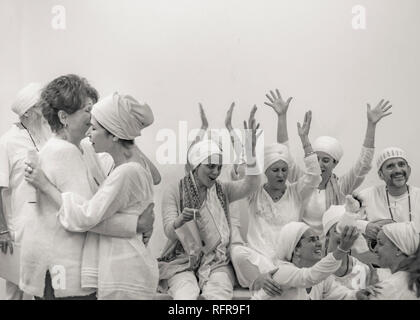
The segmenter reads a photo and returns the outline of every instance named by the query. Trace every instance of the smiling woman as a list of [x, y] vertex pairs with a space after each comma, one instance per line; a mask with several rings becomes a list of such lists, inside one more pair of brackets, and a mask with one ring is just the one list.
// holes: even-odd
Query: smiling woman
[[253, 292], [253, 299], [258, 300], [268, 299], [289, 300], [302, 300], [311, 299], [315, 300], [326, 299], [353, 299], [355, 292], [344, 287], [333, 281], [330, 276], [339, 269], [341, 262], [346, 256], [358, 235], [357, 230], [353, 227], [345, 227], [340, 239], [340, 246], [336, 248], [333, 252], [322, 258], [322, 245], [316, 232], [303, 222], [291, 222], [283, 227], [279, 234], [277, 253], [278, 258], [280, 261], [276, 266], [276, 271], [273, 275], [273, 280], [284, 290], [281, 294], [271, 298], [264, 288]]
[[[256, 190], [260, 181], [259, 176], [247, 175], [244, 180], [225, 183], [218, 181], [222, 166], [222, 152], [218, 145], [212, 140], [204, 140], [193, 145], [188, 152], [188, 161], [191, 169], [181, 181], [170, 186], [165, 192], [163, 199], [163, 221], [165, 233], [169, 240], [160, 260], [159, 264], [161, 285], [162, 289], [167, 289], [169, 294], [176, 300], [196, 300], [202, 289], [202, 296], [206, 299], [232, 299], [235, 277], [230, 259], [230, 247], [237, 241], [232, 230], [231, 216], [229, 210], [229, 204], [247, 196]], [[189, 222], [196, 225], [204, 254], [199, 256], [191, 254], [181, 241], [185, 236], [183, 232], [184, 225]], [[252, 137], [247, 136], [248, 151], [247, 159], [251, 161], [255, 155], [256, 135], [257, 128], [254, 117], [255, 109], [254, 107], [247, 126], [252, 132]]]

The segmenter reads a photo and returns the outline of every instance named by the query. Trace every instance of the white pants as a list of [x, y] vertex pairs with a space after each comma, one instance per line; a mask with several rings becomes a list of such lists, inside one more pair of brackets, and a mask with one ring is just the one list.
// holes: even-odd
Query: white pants
[[245, 288], [249, 288], [252, 284], [257, 278], [260, 274], [269, 272], [275, 269], [275, 265], [266, 257], [262, 255], [256, 251], [248, 247], [240, 245], [236, 245], [231, 248], [231, 258], [239, 284]]
[[[197, 300], [200, 294], [200, 290], [197, 279], [194, 273], [190, 271], [186, 271], [177, 274], [167, 281], [169, 288], [168, 292], [174, 300]], [[205, 284], [202, 291], [202, 297], [207, 300], [231, 300], [233, 297], [233, 284], [231, 279], [226, 272], [218, 272], [217, 269], [211, 273], [209, 279]]]

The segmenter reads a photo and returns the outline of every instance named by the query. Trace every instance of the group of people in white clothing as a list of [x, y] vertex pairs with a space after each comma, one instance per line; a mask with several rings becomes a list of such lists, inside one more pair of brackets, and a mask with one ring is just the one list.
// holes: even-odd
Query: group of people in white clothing
[[[225, 165], [221, 143], [206, 133], [209, 127], [204, 110], [200, 104], [201, 131], [188, 149], [184, 177], [168, 185], [161, 199], [155, 199], [153, 188], [162, 181], [158, 169], [141, 150], [134, 140], [155, 121], [152, 108], [131, 96], [116, 92], [101, 99], [97, 91], [86, 79], [72, 74], [58, 77], [45, 85], [31, 83], [19, 92], [11, 109], [20, 119], [0, 139], [0, 259], [6, 259], [19, 246], [19, 281], [6, 280], [6, 299], [20, 300], [33, 297], [38, 300], [63, 299], [103, 300], [108, 299], [154, 299], [158, 293], [168, 293], [174, 300], [232, 299], [236, 287], [249, 289], [251, 300], [420, 299], [420, 189], [408, 184], [411, 169], [408, 157], [401, 148], [389, 147], [378, 154], [376, 164], [379, 177], [385, 183], [363, 190], [358, 190], [373, 165], [376, 125], [391, 113], [390, 101], [381, 100], [376, 107], [367, 106], [367, 128], [360, 156], [347, 173], [339, 177], [333, 172], [344, 154], [341, 144], [334, 137], [322, 136], [312, 141], [309, 137], [313, 111], [306, 112], [303, 122], [297, 125], [304, 155], [302, 168], [290, 153], [287, 123], [287, 114], [292, 98], [284, 100], [278, 90], [268, 92], [265, 104], [274, 110], [278, 118], [277, 143], [265, 143], [263, 163], [258, 163], [256, 153], [260, 127], [255, 118], [257, 107], [253, 107], [244, 127], [249, 132], [241, 143], [232, 125], [233, 103], [228, 111], [225, 122], [239, 162]], [[168, 242], [157, 260], [147, 245], [153, 232], [155, 201], [161, 201], [163, 228]], [[248, 220], [247, 229], [243, 232], [244, 215]], [[255, 166], [263, 167], [262, 174], [256, 174]]]

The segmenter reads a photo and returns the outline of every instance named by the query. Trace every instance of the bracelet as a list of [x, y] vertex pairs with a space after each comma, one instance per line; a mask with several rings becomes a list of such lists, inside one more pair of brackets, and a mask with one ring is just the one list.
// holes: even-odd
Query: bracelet
[[350, 249], [348, 250], [344, 250], [338, 246], [337, 245], [337, 250], [341, 252], [346, 254], [350, 253]]
[[317, 154], [313, 151], [310, 152], [305, 154], [305, 158], [310, 156], [314, 154]]
[[0, 231], [0, 235], [3, 235], [9, 233], [11, 232], [8, 230], [3, 230], [5, 231]]

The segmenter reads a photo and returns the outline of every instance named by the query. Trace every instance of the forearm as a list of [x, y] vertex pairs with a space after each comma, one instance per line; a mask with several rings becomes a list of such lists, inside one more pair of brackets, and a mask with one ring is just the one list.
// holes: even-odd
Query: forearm
[[232, 146], [233, 148], [237, 159], [240, 159], [242, 152], [242, 144], [234, 129], [232, 128], [234, 127], [228, 127], [228, 128], [230, 135]]
[[308, 288], [313, 286], [319, 283], [327, 278], [339, 269], [341, 265], [341, 260], [336, 260], [330, 253], [327, 256], [323, 258], [313, 266], [309, 268], [299, 268], [293, 265], [294, 266], [289, 265], [284, 267], [280, 266], [278, 271], [274, 274], [273, 279], [280, 284], [289, 287], [293, 287]]
[[8, 229], [8, 227], [6, 219], [4, 215], [3, 204], [3, 202], [1, 194], [2, 188], [0, 188], [0, 232], [9, 230]]
[[46, 182], [46, 183], [39, 187], [39, 190], [47, 196], [48, 196], [56, 206], [56, 207], [60, 208], [62, 205], [62, 195], [60, 191], [49, 181]]
[[277, 142], [280, 143], [284, 143], [288, 141], [289, 140], [288, 138], [287, 119], [287, 114], [283, 114], [278, 116], [277, 131]]
[[300, 136], [301, 141], [305, 156], [306, 157], [312, 153], [313, 153], [313, 149], [308, 136], [306, 135], [304, 136]]
[[367, 148], [374, 148], [375, 140], [376, 124], [375, 124], [370, 121], [368, 121], [365, 138], [363, 146]]
[[244, 179], [239, 181], [230, 182], [226, 184], [227, 192], [229, 199], [231, 203], [238, 200], [246, 197], [257, 190], [260, 185], [261, 179], [260, 175], [246, 175]]
[[137, 226], [138, 216], [130, 214], [120, 213], [122, 214], [116, 214], [98, 224], [89, 231], [99, 234], [112, 237], [129, 238], [133, 238], [137, 233]]

